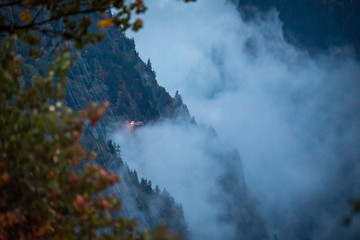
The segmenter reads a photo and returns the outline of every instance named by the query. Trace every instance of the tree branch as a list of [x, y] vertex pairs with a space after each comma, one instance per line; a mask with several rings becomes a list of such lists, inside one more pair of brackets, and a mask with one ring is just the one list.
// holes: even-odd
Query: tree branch
[[14, 2], [10, 2], [0, 3], [0, 8], [7, 7], [21, 3], [21, 1], [12, 1]]
[[0, 32], [12, 32], [17, 30], [32, 29], [37, 26], [40, 26], [50, 22], [59, 20], [64, 17], [73, 16], [79, 15], [92, 13], [94, 12], [103, 11], [107, 9], [105, 8], [98, 8], [100, 9], [95, 8], [92, 8], [84, 10], [70, 12], [63, 14], [59, 16], [53, 16], [50, 18], [43, 21], [37, 22], [32, 22], [28, 24], [24, 25], [0, 25]]
[[33, 18], [32, 23], [36, 21], [36, 20], [39, 16], [42, 11], [43, 11], [44, 7], [43, 5], [37, 12]]

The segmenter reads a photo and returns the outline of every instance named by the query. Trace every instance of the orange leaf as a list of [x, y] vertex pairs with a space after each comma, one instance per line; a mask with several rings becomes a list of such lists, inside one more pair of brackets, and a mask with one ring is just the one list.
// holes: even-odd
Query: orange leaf
[[19, 16], [21, 20], [27, 22], [27, 23], [31, 23], [32, 19], [31, 13], [29, 9], [26, 9], [22, 11]]
[[7, 184], [8, 183], [10, 179], [10, 175], [6, 172], [4, 173], [0, 176], [0, 186], [3, 185]]
[[40, 237], [41, 237], [45, 235], [50, 232], [54, 232], [54, 230], [52, 226], [51, 225], [50, 220], [47, 220], [46, 222], [41, 225], [36, 229], [35, 236]]
[[101, 28], [106, 28], [111, 27], [114, 23], [112, 18], [108, 18], [106, 19], [100, 20], [97, 24], [98, 27]]
[[140, 27], [141, 29], [143, 25], [143, 21], [140, 19], [136, 19], [134, 23], [133, 22], [133, 27], [132, 27], [134, 31], [136, 31], [140, 29]]
[[89, 160], [93, 161], [94, 160], [98, 157], [97, 156], [96, 152], [91, 151], [89, 154], [88, 159], [89, 157]]
[[101, 205], [102, 203], [102, 208], [106, 210], [109, 209], [109, 205], [110, 206], [108, 201], [104, 199], [103, 198]]

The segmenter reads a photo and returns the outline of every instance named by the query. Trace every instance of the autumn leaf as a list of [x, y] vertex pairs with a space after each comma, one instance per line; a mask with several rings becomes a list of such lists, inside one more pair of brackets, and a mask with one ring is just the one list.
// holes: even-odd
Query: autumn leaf
[[28, 8], [24, 10], [20, 13], [20, 15], [19, 16], [21, 20], [30, 24], [32, 20], [32, 18], [30, 10]]
[[105, 199], [103, 199], [101, 203], [101, 207], [106, 210], [109, 209], [110, 205], [108, 201]]
[[35, 236], [39, 237], [43, 237], [45, 235], [50, 232], [54, 232], [54, 228], [51, 225], [51, 223], [48, 219], [46, 222], [41, 225], [36, 229]]
[[133, 29], [134, 31], [138, 31], [141, 27], [142, 29], [143, 24], [143, 21], [140, 19], [136, 19], [136, 20], [133, 24], [132, 30]]
[[100, 20], [97, 24], [98, 27], [101, 28], [107, 28], [113, 26], [114, 23], [112, 18], [108, 18], [106, 19]]
[[76, 195], [76, 198], [73, 203], [74, 207], [78, 209], [82, 207], [86, 206], [87, 203], [86, 202], [83, 196], [79, 195]]
[[97, 157], [97, 156], [96, 152], [91, 151], [88, 156], [88, 159], [92, 161], [96, 159]]
[[3, 185], [4, 185], [9, 182], [10, 176], [6, 171], [5, 173], [3, 173], [0, 177], [0, 186]]

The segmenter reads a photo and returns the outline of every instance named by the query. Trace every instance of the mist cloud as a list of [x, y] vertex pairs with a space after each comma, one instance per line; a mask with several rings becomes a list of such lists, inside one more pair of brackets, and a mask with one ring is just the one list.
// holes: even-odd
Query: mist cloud
[[159, 184], [161, 188], [166, 188], [173, 197], [182, 204], [187, 222], [194, 239], [220, 239], [226, 236], [227, 239], [233, 239], [235, 235], [235, 228], [229, 224], [218, 221], [220, 215], [221, 204], [219, 204], [217, 198], [222, 197], [226, 197], [220, 188], [218, 183], [221, 178], [230, 167], [235, 173], [237, 172], [242, 175], [241, 163], [239, 160], [220, 156], [229, 154], [229, 148], [225, 144], [218, 141], [208, 129], [184, 122], [175, 122], [169, 120], [152, 125], [137, 129], [135, 132], [128, 132], [124, 129], [113, 136], [114, 140], [122, 146], [122, 157], [127, 160], [131, 168], [136, 169], [141, 176], [151, 179], [153, 183]]
[[[144, 17], [145, 23], [144, 29], [134, 35], [137, 49], [144, 60], [151, 59], [152, 65], [157, 74], [159, 83], [172, 93], [178, 90], [197, 121], [214, 127], [223, 144], [234, 146], [240, 153], [247, 182], [260, 203], [262, 215], [266, 220], [270, 233], [280, 233], [280, 239], [296, 239], [297, 236], [288, 235], [289, 225], [298, 223], [301, 217], [316, 218], [317, 230], [308, 234], [315, 239], [323, 239], [331, 236], [336, 240], [335, 228], [339, 228], [339, 220], [345, 212], [347, 196], [360, 193], [358, 176], [360, 172], [357, 162], [360, 155], [360, 90], [359, 86], [360, 66], [354, 59], [350, 48], [333, 49], [326, 53], [311, 58], [306, 52], [287, 44], [283, 37], [276, 11], [271, 12], [250, 23], [244, 23], [233, 5], [225, 1], [208, 1], [200, 0], [194, 4], [185, 4], [181, 1], [159, 0], [148, 0], [149, 9]], [[177, 201], [182, 202], [189, 225], [197, 226], [202, 219], [214, 219], [214, 214], [204, 196], [208, 196], [207, 191], [216, 184], [205, 177], [213, 172], [218, 163], [204, 160], [210, 146], [203, 147], [208, 138], [199, 129], [171, 124], [160, 124], [142, 129], [136, 136], [126, 137], [119, 135], [125, 160], [142, 175], [150, 178], [155, 183], [167, 188]], [[322, 204], [329, 193], [335, 195], [334, 212], [320, 211], [314, 217], [305, 206], [316, 208]], [[202, 209], [198, 213], [192, 209]]]

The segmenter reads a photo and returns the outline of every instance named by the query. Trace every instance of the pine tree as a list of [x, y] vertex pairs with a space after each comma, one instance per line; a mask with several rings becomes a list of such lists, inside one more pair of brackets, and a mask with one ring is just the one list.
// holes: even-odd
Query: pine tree
[[146, 66], [148, 70], [152, 71], [152, 65], [149, 57], [146, 65]]

